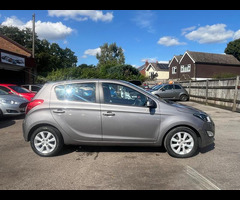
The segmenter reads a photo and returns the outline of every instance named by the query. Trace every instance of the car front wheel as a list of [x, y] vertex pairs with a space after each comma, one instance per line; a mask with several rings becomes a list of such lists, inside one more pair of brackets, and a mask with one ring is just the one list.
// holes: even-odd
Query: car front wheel
[[34, 152], [39, 155], [44, 157], [48, 157], [56, 155], [62, 148], [63, 146], [63, 141], [62, 137], [60, 133], [56, 128], [49, 126], [42, 126], [44, 127], [40, 127], [35, 130], [32, 135], [30, 141], [31, 146]]
[[188, 101], [188, 96], [184, 94], [180, 96], [180, 101]]
[[167, 151], [171, 156], [179, 158], [187, 158], [192, 156], [197, 153], [198, 147], [198, 139], [196, 133], [191, 129], [187, 127], [178, 127], [173, 129], [172, 129], [166, 136], [164, 144]]

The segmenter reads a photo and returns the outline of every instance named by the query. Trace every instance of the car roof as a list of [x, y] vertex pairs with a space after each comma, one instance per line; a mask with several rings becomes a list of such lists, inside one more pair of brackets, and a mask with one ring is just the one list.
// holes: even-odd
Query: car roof
[[65, 84], [79, 82], [113, 82], [120, 83], [118, 82], [127, 83], [129, 82], [123, 80], [109, 79], [74, 79], [76, 80], [72, 80], [56, 81], [52, 81], [45, 83], [48, 84]]

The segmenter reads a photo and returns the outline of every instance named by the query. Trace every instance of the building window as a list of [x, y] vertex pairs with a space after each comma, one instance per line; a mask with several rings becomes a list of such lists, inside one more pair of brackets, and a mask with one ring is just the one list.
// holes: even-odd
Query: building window
[[191, 70], [191, 64], [187, 64], [189, 65], [181, 65], [180, 73], [181, 72], [182, 73], [186, 72], [190, 72]]
[[172, 74], [176, 74], [177, 72], [177, 68], [178, 67], [174, 66], [172, 68]]

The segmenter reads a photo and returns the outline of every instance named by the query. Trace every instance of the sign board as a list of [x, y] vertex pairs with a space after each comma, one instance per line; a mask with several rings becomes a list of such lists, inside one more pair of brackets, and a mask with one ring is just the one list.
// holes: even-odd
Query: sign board
[[7, 53], [1, 52], [1, 61], [2, 63], [6, 63], [8, 64], [21, 66], [25, 67], [25, 58], [13, 55]]

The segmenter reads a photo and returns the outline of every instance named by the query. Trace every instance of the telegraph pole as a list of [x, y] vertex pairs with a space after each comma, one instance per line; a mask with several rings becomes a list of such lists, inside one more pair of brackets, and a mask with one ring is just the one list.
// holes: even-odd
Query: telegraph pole
[[35, 12], [32, 17], [32, 56], [34, 59], [35, 55]]
[[[35, 58], [35, 12], [32, 16], [32, 58]], [[37, 74], [37, 64], [34, 68], [34, 73], [33, 71], [34, 76], [33, 79], [33, 83], [35, 83]]]

